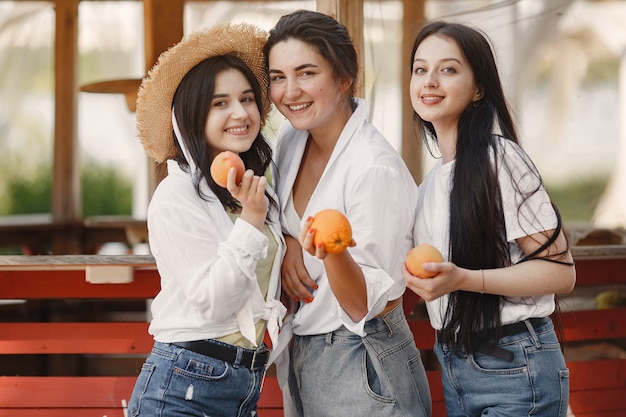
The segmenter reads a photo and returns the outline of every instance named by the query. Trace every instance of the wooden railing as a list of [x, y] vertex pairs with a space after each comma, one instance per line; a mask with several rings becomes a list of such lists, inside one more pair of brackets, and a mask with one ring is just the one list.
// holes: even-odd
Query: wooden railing
[[[147, 304], [159, 291], [159, 277], [151, 256], [70, 256], [0, 256], [0, 297], [6, 304], [0, 306], [0, 379], [0, 417], [42, 415], [50, 417], [95, 416], [123, 416], [137, 374], [152, 345], [152, 338], [147, 332], [148, 321]], [[571, 408], [576, 417], [614, 417], [626, 415], [626, 359], [604, 357], [595, 350], [593, 354], [569, 358], [568, 365], [571, 371]], [[566, 358], [568, 351], [583, 352], [586, 346], [619, 346], [626, 337], [626, 306], [617, 306], [607, 309], [584, 308], [574, 295], [563, 295], [562, 321], [565, 338]], [[626, 288], [626, 245], [573, 248], [577, 268], [577, 291], [599, 287]], [[404, 306], [418, 346], [423, 352], [433, 399], [433, 416], [445, 417], [445, 410], [438, 366], [432, 352], [434, 333], [422, 312], [422, 303], [411, 291], [404, 296]], [[282, 417], [281, 394], [271, 367], [259, 403], [259, 417]]]
[[[0, 322], [0, 355], [12, 355], [23, 364], [15, 376], [3, 371], [0, 380], [0, 416], [32, 416], [38, 411], [49, 417], [64, 416], [124, 416], [124, 403], [130, 396], [136, 375], [134, 371], [116, 375], [87, 375], [79, 369], [79, 356], [96, 355], [104, 361], [114, 355], [122, 357], [135, 357], [140, 364], [151, 349], [152, 342], [147, 330], [145, 315], [143, 321], [129, 321], [109, 320], [101, 322], [87, 321], [80, 317], [68, 317], [54, 310], [54, 303], [71, 304], [86, 302], [86, 306], [104, 300], [145, 300], [154, 297], [159, 289], [159, 281], [152, 257], [146, 256], [25, 256], [21, 257], [0, 257], [0, 296], [6, 300], [25, 300], [24, 308], [37, 310], [44, 304], [43, 311], [33, 313], [41, 320], [34, 322], [28, 313], [24, 319], [19, 315], [11, 322]], [[86, 280], [87, 274], [99, 271], [112, 271], [110, 279], [119, 281], [121, 274], [126, 282], [129, 269], [132, 275], [132, 282], [92, 284]], [[33, 368], [31, 361], [40, 356], [44, 357], [40, 365]]]
[[[84, 304], [78, 313], [89, 318], [74, 317], [77, 313], [66, 314], [51, 312], [55, 307], [46, 306], [44, 313], [36, 312], [35, 316], [44, 316], [43, 320], [33, 321], [15, 313], [0, 315], [0, 359], [0, 368], [0, 408], [0, 417], [17, 417], [39, 415], [50, 417], [79, 417], [125, 416], [125, 408], [141, 366], [152, 346], [152, 337], [147, 333], [148, 321], [145, 302], [155, 296], [159, 289], [159, 278], [152, 256], [137, 256], [69, 255], [65, 256], [0, 256], [0, 300], [7, 302], [1, 309], [39, 309], [42, 303]], [[282, 398], [276, 379], [270, 375], [266, 380], [260, 405], [260, 417], [282, 416]], [[95, 315], [98, 321], [89, 312], [90, 304], [97, 305], [103, 301], [125, 303], [139, 302], [140, 311], [121, 313], [131, 317], [131, 322], [110, 311]], [[81, 367], [81, 358], [87, 358], [94, 365]], [[32, 367], [32, 361], [41, 362], [40, 366]], [[8, 316], [17, 316], [19, 320], [7, 320]], [[43, 362], [32, 358], [44, 357]], [[15, 369], [13, 376], [7, 369]]]
[[104, 243], [117, 242], [131, 246], [147, 242], [147, 231], [146, 220], [140, 220], [127, 216], [96, 216], [74, 221], [62, 221], [54, 220], [51, 214], [35, 214], [31, 215], [0, 216], [0, 247], [9, 247], [14, 251], [18, 248], [25, 255], [41, 255], [49, 253], [64, 254], [95, 254]]

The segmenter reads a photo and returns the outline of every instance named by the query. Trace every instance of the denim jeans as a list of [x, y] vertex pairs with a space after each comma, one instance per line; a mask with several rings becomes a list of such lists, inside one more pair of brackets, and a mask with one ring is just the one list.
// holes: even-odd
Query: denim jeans
[[526, 322], [528, 330], [519, 334], [499, 339], [497, 345], [513, 353], [513, 361], [509, 362], [495, 357], [477, 352], [473, 354], [458, 353], [439, 343], [435, 344], [435, 352], [442, 367], [442, 379], [448, 417], [467, 417], [480, 416], [501, 417], [522, 417], [526, 416], [543, 417], [566, 417], [569, 395], [569, 374], [551, 319], [545, 319], [545, 323], [540, 325], [535, 329]]
[[295, 336], [291, 348], [291, 366], [289, 378], [290, 391], [300, 416], [313, 417], [329, 416], [344, 417], [426, 417], [431, 415], [431, 399], [427, 377], [422, 361], [401, 306], [381, 317], [370, 320], [365, 326], [366, 336], [360, 337], [343, 327], [331, 333], [308, 336]]
[[133, 417], [137, 416], [156, 417], [165, 416], [170, 417], [181, 416], [216, 417], [255, 416], [263, 377], [265, 372], [264, 368], [253, 370], [199, 354], [168, 343], [155, 342], [151, 353], [142, 367], [128, 405], [128, 416]]

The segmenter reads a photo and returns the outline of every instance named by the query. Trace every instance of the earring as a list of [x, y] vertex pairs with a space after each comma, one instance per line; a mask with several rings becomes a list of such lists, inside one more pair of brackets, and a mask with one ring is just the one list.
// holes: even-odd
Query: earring
[[472, 102], [472, 106], [475, 108], [478, 107], [479, 103], [479, 100], [474, 101]]

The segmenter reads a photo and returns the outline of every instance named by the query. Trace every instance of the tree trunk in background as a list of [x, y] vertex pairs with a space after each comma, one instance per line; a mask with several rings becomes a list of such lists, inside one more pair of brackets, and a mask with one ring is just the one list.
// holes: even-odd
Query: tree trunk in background
[[622, 51], [620, 59], [619, 82], [619, 106], [621, 115], [619, 132], [620, 136], [620, 143], [619, 152], [612, 175], [609, 180], [608, 186], [596, 208], [593, 222], [595, 226], [607, 228], [626, 228], [626, 47]]

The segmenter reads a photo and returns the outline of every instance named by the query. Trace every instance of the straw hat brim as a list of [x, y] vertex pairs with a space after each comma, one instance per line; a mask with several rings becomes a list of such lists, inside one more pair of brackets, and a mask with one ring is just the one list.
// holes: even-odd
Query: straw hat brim
[[269, 78], [264, 64], [263, 47], [268, 36], [265, 31], [251, 24], [243, 23], [216, 26], [206, 30], [194, 32], [160, 55], [158, 61], [143, 80], [138, 91], [136, 113], [138, 135], [147, 154], [157, 162], [162, 162], [176, 156], [171, 115], [173, 96], [183, 78], [193, 67], [207, 58], [228, 54], [236, 55], [249, 67], [260, 83], [262, 95], [263, 111], [262, 116], [267, 116], [271, 107], [268, 92]]

